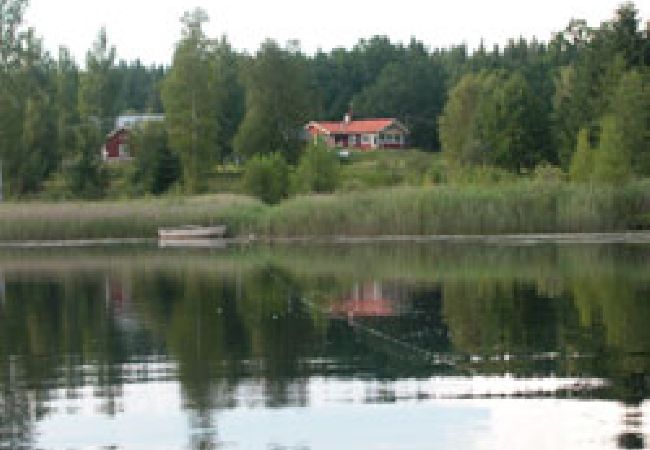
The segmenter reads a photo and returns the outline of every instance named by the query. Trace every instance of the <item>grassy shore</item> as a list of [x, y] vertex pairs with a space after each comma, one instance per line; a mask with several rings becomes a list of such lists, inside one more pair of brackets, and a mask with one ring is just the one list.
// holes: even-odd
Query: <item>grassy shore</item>
[[248, 197], [229, 194], [179, 198], [175, 197], [124, 201], [40, 203], [0, 203], [0, 240], [22, 240], [155, 237], [158, 227], [188, 224], [226, 224], [232, 235], [258, 234], [264, 236], [350, 236], [583, 232], [619, 231], [650, 228], [650, 181], [633, 182], [623, 187], [518, 181], [511, 183], [485, 186], [473, 185], [461, 186], [447, 185], [420, 187], [397, 187], [358, 192], [303, 196], [288, 200], [276, 206], [270, 207]]
[[0, 204], [0, 240], [39, 240], [62, 239], [123, 238], [156, 237], [158, 227], [175, 226], [189, 224], [209, 225], [218, 224], [226, 224], [232, 231], [243, 232], [256, 223], [266, 207], [258, 201], [245, 196], [224, 194], [187, 197], [172, 197], [132, 200], [84, 202], [80, 201], [68, 202], [12, 202]]

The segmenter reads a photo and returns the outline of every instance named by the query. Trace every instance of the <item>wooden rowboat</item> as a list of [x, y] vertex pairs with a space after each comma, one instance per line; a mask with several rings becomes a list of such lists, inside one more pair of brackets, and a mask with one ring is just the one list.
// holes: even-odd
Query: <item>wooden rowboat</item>
[[211, 239], [224, 238], [226, 231], [226, 226], [224, 225], [205, 227], [207, 226], [201, 226], [189, 225], [176, 228], [172, 228], [166, 229], [162, 228], [158, 230], [158, 236], [160, 240], [183, 240], [187, 239], [191, 240], [202, 239]]

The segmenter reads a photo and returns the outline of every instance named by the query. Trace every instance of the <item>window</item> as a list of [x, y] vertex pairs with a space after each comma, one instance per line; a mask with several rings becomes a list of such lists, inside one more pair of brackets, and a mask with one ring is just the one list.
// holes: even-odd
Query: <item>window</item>
[[363, 136], [362, 134], [361, 143], [364, 144], [369, 144], [370, 142], [370, 135], [364, 134]]

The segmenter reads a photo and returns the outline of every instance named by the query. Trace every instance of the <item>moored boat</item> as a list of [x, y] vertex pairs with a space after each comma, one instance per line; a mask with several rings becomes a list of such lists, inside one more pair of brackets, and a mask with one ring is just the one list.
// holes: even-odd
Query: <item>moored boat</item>
[[193, 240], [200, 239], [214, 239], [223, 238], [226, 233], [226, 225], [212, 226], [202, 226], [188, 225], [175, 228], [160, 228], [158, 231], [158, 237], [162, 240], [178, 240], [189, 239]]

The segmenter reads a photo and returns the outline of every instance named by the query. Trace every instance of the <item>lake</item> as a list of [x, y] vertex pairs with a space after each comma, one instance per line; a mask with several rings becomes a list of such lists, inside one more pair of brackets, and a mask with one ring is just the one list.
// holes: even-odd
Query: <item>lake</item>
[[650, 293], [650, 244], [531, 244], [385, 243], [378, 244], [241, 246], [209, 249], [157, 248], [145, 245], [47, 249], [0, 249], [0, 449], [355, 449], [592, 449], [645, 448], [649, 445]]

